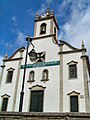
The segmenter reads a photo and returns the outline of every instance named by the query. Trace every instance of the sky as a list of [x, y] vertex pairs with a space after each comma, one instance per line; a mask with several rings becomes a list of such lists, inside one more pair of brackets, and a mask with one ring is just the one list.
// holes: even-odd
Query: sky
[[49, 4], [50, 9], [55, 11], [54, 12], [54, 13], [58, 21], [60, 31], [59, 29], [58, 41], [59, 39], [63, 40], [76, 47], [81, 48], [81, 44], [83, 39], [86, 49], [87, 47], [88, 54], [90, 57], [90, 0], [0, 0], [0, 64], [2, 64], [2, 62], [1, 62], [4, 57], [6, 53], [10, 56], [19, 48], [23, 46], [26, 46], [26, 42], [25, 38], [28, 34], [29, 35], [33, 37], [34, 27], [34, 22], [36, 14], [37, 13], [39, 13], [39, 15], [42, 15], [46, 10]]

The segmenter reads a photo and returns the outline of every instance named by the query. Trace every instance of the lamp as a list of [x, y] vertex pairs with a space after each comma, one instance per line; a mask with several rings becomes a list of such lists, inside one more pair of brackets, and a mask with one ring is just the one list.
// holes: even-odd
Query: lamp
[[36, 60], [37, 58], [37, 54], [33, 48], [28, 54], [31, 61], [32, 62]]
[[[22, 112], [23, 103], [24, 93], [24, 86], [25, 80], [26, 68], [27, 60], [28, 54], [31, 61], [32, 62], [36, 60], [37, 58], [37, 54], [34, 49], [34, 45], [32, 43], [32, 38], [29, 36], [26, 37], [27, 45], [26, 54], [25, 61], [24, 72], [23, 76], [22, 89], [20, 93], [20, 99], [19, 108], [19, 112]], [[33, 49], [28, 53], [29, 42], [33, 47]]]

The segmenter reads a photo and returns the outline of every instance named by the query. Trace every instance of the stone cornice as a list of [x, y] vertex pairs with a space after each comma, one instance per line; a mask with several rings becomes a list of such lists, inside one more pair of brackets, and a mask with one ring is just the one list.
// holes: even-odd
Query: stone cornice
[[86, 51], [86, 49], [75, 49], [71, 51], [68, 51], [58, 52], [58, 54], [68, 54], [81, 52], [84, 50]]
[[6, 65], [1, 65], [0, 67], [4, 68], [5, 66]]
[[33, 37], [32, 40], [38, 40], [43, 38], [52, 37], [53, 35], [54, 34], [50, 35], [45, 35], [37, 37]]
[[53, 37], [55, 41], [52, 41], [56, 44], [58, 44], [58, 42], [55, 36], [55, 34], [50, 34], [52, 35], [46, 35], [37, 37], [31, 38], [34, 40], [39, 40], [44, 38]]
[[11, 58], [7, 59], [2, 60], [5, 62], [14, 61], [18, 61], [24, 58], [22, 57], [18, 58], [16, 58], [10, 59]]
[[15, 54], [20, 51], [20, 52], [24, 51], [25, 47], [20, 47], [22, 48], [17, 49], [12, 56], [7, 59], [12, 59], [10, 58], [14, 57]]
[[73, 112], [75, 113], [71, 112], [67, 112], [63, 113], [58, 112], [54, 113], [56, 112], [0, 112], [0, 118], [3, 120], [6, 118], [7, 120], [9, 118], [11, 120], [18, 119], [16, 120], [20, 119], [18, 120], [27, 119], [36, 119], [37, 120], [42, 118], [42, 120], [47, 119], [45, 120], [52, 119], [52, 120], [57, 119], [57, 120], [69, 118], [69, 119], [66, 120], [72, 119], [72, 120], [76, 119], [80, 120], [83, 119], [81, 120], [85, 119], [83, 120], [89, 120], [90, 116], [90, 113], [88, 112], [89, 113], [85, 112], [87, 113], [83, 112]]

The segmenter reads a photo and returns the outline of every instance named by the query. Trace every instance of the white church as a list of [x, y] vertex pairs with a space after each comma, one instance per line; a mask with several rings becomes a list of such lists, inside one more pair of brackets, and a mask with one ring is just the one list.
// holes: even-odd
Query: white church
[[[89, 58], [86, 53], [86, 49], [83, 42], [82, 43], [81, 48], [76, 48], [72, 46], [68, 43], [64, 41], [60, 40], [60, 42], [58, 45], [58, 32], [59, 30], [58, 23], [54, 15], [54, 12], [48, 9], [44, 12], [46, 13], [42, 15], [36, 14], [35, 24], [34, 29], [34, 34], [33, 38], [27, 37], [27, 47], [22, 47], [14, 52], [11, 57], [5, 56], [5, 57], [1, 66], [2, 70], [1, 72], [0, 83], [0, 111], [5, 111], [26, 112], [90, 112], [89, 103], [90, 105], [89, 98]], [[30, 59], [29, 57], [30, 54]]]

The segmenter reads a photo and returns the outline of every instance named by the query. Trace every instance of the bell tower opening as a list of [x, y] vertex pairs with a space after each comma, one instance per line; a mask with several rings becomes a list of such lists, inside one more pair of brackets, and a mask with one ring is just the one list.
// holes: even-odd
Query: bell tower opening
[[47, 12], [45, 13], [41, 15], [40, 16], [37, 12], [35, 21], [34, 34], [34, 38], [49, 36], [51, 35], [55, 36], [56, 39], [58, 39], [58, 31], [59, 29], [57, 21], [55, 15], [54, 17], [54, 13], [52, 9], [51, 11], [49, 8], [45, 11]]
[[40, 27], [40, 34], [46, 34], [46, 23], [42, 23]]

